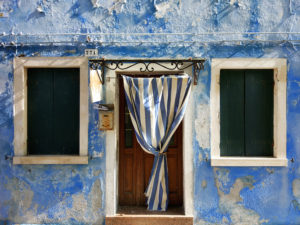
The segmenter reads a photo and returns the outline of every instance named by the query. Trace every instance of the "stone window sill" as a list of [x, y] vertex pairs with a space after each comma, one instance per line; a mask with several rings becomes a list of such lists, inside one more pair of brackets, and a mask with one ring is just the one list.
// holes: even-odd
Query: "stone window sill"
[[285, 158], [276, 158], [268, 157], [270, 158], [264, 157], [216, 157], [211, 159], [211, 166], [232, 166], [245, 167], [250, 166], [248, 167], [255, 166], [267, 166], [286, 167], [288, 163], [287, 159]]
[[41, 156], [14, 156], [13, 159], [13, 164], [88, 164], [88, 156], [58, 156], [48, 155], [45, 155]]

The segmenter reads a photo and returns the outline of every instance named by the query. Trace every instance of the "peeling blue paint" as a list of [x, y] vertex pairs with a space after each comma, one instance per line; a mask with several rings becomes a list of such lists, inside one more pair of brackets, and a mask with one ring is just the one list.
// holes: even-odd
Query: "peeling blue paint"
[[[31, 37], [19, 37], [18, 41], [10, 37], [0, 36], [0, 43], [31, 41], [68, 41], [72, 44], [43, 46], [36, 44], [25, 46], [0, 47], [0, 223], [39, 224], [104, 224], [105, 215], [105, 133], [98, 130], [98, 113], [89, 103], [89, 134], [88, 153], [90, 157], [89, 165], [12, 165], [11, 158], [14, 154], [13, 143], [14, 134], [13, 119], [13, 58], [18, 55], [33, 56], [82, 56], [85, 48], [97, 48], [101, 56], [108, 58], [126, 58], [130, 57], [149, 58], [206, 57], [205, 70], [201, 72], [197, 86], [193, 87], [193, 104], [202, 106], [194, 111], [193, 139], [194, 191], [194, 224], [300, 224], [300, 199], [299, 195], [300, 163], [300, 46], [299, 42], [283, 41], [279, 43], [267, 42], [250, 42], [259, 38], [271, 40], [299, 39], [299, 35], [279, 35], [271, 34], [260, 37], [252, 34], [239, 35], [235, 34], [224, 36], [223, 40], [239, 40], [241, 37], [248, 42], [218, 42], [203, 43], [219, 39], [214, 35], [199, 37], [202, 42], [188, 43], [167, 43], [177, 40], [175, 36], [166, 37], [146, 36], [138, 37], [129, 35], [116, 39], [134, 41], [167, 41], [160, 44], [155, 43], [103, 44], [92, 42], [87, 44], [85, 33], [99, 32], [104, 33], [185, 33], [218, 32], [250, 32], [287, 31], [300, 32], [300, 3], [296, 0], [259, 0], [197, 1], [192, 0], [182, 1], [173, 0], [155, 1], [140, 0], [130, 1], [104, 1], [100, 0], [50, 1], [0, 0], [0, 12], [6, 13], [8, 17], [0, 18], [0, 34], [38, 34]], [[288, 64], [287, 97], [287, 155], [289, 162], [288, 167], [284, 168], [245, 167], [241, 168], [214, 168], [210, 166], [209, 125], [210, 83], [210, 63], [212, 58], [233, 58], [231, 57], [279, 58], [287, 58]], [[37, 35], [44, 33], [78, 33], [83, 35], [60, 37]], [[107, 41], [116, 41], [114, 35], [101, 38]], [[196, 37], [190, 36], [185, 41], [196, 40]], [[199, 131], [196, 123], [203, 125], [203, 129]], [[207, 136], [198, 136], [206, 130]]]

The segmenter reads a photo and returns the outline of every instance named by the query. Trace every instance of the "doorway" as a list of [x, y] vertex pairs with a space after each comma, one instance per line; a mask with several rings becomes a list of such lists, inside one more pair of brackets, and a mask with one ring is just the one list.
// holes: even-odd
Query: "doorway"
[[[152, 167], [154, 156], [143, 151], [136, 139], [134, 131], [125, 99], [125, 96], [122, 79], [119, 79], [119, 206], [121, 207], [125, 206], [146, 208], [146, 198], [144, 194], [145, 190], [147, 187]], [[182, 145], [182, 125], [181, 123], [177, 130], [173, 136], [169, 146], [167, 155], [169, 179], [169, 207], [181, 207], [183, 204], [183, 179], [182, 181], [183, 174]]]

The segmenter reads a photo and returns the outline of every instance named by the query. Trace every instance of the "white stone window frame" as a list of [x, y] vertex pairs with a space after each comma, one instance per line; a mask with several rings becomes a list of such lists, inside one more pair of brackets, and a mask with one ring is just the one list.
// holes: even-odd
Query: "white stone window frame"
[[[211, 138], [211, 166], [287, 166], [288, 162], [286, 156], [286, 94], [287, 72], [287, 63], [286, 59], [280, 58], [214, 58], [211, 62], [211, 76], [210, 105], [210, 112], [211, 120], [210, 124]], [[274, 119], [273, 126], [274, 140], [273, 157], [241, 157], [221, 156], [220, 153], [220, 80], [220, 69], [274, 69]]]
[[[140, 64], [125, 70], [106, 70], [105, 91], [105, 103], [114, 104], [114, 130], [107, 131], [106, 136], [106, 171], [105, 169], [106, 176], [106, 201], [105, 199], [106, 217], [112, 217], [117, 216], [118, 204], [118, 192], [119, 150], [119, 81], [116, 74], [126, 71], [126, 73], [131, 72], [140, 72]], [[192, 129], [194, 121], [193, 120], [194, 104], [188, 104], [183, 121], [183, 133], [182, 131], [183, 139], [182, 153], [183, 161], [183, 199], [184, 217], [193, 217], [194, 213], [194, 191], [193, 152], [193, 129]], [[192, 67], [187, 68], [183, 72], [192, 76]], [[153, 64], [155, 71], [163, 72], [162, 67]], [[193, 95], [191, 92], [189, 102], [193, 103]], [[163, 63], [161, 64], [169, 67], [171, 63]], [[196, 86], [192, 85], [192, 92]]]
[[[13, 164], [88, 164], [88, 59], [85, 57], [15, 57], [14, 60], [14, 151]], [[80, 68], [80, 100], [80, 120], [79, 122], [80, 126], [79, 135], [79, 156], [67, 155], [28, 155], [27, 146], [27, 68]]]

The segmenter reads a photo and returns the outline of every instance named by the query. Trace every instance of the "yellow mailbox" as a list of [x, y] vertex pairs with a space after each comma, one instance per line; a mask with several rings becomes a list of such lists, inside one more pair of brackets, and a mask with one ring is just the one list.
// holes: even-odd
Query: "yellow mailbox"
[[113, 130], [114, 124], [114, 105], [112, 104], [100, 104], [99, 107], [99, 130]]

